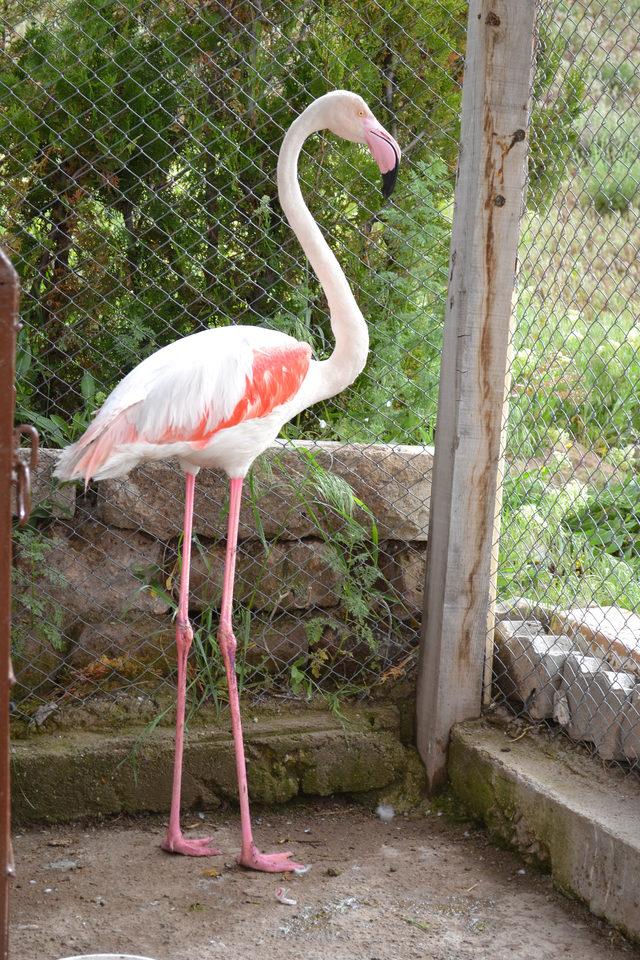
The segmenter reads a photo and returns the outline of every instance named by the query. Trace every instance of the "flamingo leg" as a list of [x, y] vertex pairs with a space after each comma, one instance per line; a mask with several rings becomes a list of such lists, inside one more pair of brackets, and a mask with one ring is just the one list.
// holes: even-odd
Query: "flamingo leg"
[[176, 630], [177, 664], [178, 670], [176, 716], [175, 751], [171, 808], [167, 834], [161, 845], [165, 851], [189, 856], [200, 856], [217, 855], [222, 852], [211, 846], [210, 838], [186, 839], [181, 832], [180, 815], [184, 736], [186, 696], [187, 660], [193, 637], [193, 631], [188, 617], [189, 603], [189, 584], [191, 553], [192, 527], [195, 484], [195, 475], [188, 473], [186, 477], [184, 528], [178, 612]]
[[225, 666], [228, 685], [240, 804], [242, 841], [239, 862], [242, 866], [259, 871], [270, 872], [293, 871], [304, 867], [292, 861], [290, 851], [263, 855], [254, 844], [250, 814], [246, 767], [235, 662], [237, 642], [232, 630], [232, 608], [239, 521], [243, 479], [234, 477], [230, 483], [230, 503], [220, 625], [218, 638]]

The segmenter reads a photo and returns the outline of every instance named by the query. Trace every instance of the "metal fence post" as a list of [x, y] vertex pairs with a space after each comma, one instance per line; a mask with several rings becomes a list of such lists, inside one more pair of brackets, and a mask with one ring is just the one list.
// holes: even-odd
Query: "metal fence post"
[[481, 707], [490, 570], [506, 368], [519, 229], [526, 173], [536, 0], [470, 0], [460, 146], [440, 386], [432, 492], [422, 641], [417, 694], [417, 740], [431, 790], [446, 779], [446, 754], [451, 728], [456, 722], [480, 715]]
[[9, 733], [10, 659], [11, 567], [12, 478], [15, 458], [13, 421], [14, 409], [15, 347], [17, 323], [18, 287], [17, 275], [6, 255], [0, 250], [0, 960], [6, 960], [8, 949], [8, 913], [9, 877], [12, 870], [10, 831]]

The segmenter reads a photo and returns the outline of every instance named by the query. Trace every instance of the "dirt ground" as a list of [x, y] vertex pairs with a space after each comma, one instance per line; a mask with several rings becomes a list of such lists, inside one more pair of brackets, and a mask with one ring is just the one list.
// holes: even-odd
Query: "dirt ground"
[[[313, 868], [306, 875], [283, 880], [282, 876], [247, 873], [232, 864], [237, 842], [237, 819], [229, 813], [192, 815], [186, 819], [194, 835], [215, 832], [218, 844], [228, 853], [223, 857], [196, 860], [166, 855], [158, 848], [164, 825], [158, 818], [123, 819], [100, 824], [35, 829], [14, 838], [18, 873], [12, 900], [12, 960], [53, 960], [81, 953], [119, 951], [148, 955], [155, 960], [199, 960], [259, 958], [321, 960], [468, 960], [557, 960], [562, 957], [595, 960], [639, 956], [619, 935], [584, 909], [555, 892], [548, 877], [535, 872], [510, 853], [495, 849], [481, 830], [465, 823], [453, 823], [435, 809], [419, 817], [395, 817], [387, 823], [361, 806], [330, 800], [261, 813], [256, 831], [263, 850], [290, 848]], [[279, 903], [275, 892], [282, 886], [296, 905]]]

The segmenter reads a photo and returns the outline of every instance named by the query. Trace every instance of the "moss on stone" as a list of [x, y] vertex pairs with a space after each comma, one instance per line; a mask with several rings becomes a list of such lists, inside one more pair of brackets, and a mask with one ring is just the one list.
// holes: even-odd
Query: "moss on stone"
[[[422, 768], [414, 751], [400, 743], [398, 711], [385, 703], [369, 710], [347, 710], [339, 722], [328, 710], [282, 712], [259, 716], [247, 725], [246, 736], [249, 787], [252, 801], [269, 804], [285, 802], [301, 793], [323, 795], [388, 790], [404, 808], [412, 805], [422, 791]], [[17, 822], [59, 821], [124, 812], [159, 812], [168, 810], [171, 794], [173, 731], [168, 727], [144, 728], [129, 726], [124, 732], [67, 732], [38, 736], [13, 744], [14, 814]], [[184, 808], [216, 807], [223, 801], [236, 801], [237, 791], [233, 745], [226, 721], [191, 728], [186, 739], [183, 788]]]
[[[592, 785], [568, 765], [562, 768], [562, 758], [549, 755], [535, 742], [519, 742], [517, 748], [509, 749], [509, 762], [502, 760], [504, 733], [478, 721], [462, 725], [453, 732], [449, 769], [452, 786], [464, 804], [485, 823], [493, 839], [516, 849], [531, 865], [551, 872], [554, 883], [564, 894], [585, 902], [596, 915], [604, 917], [628, 936], [639, 940], [637, 871], [640, 849], [631, 828], [636, 819], [632, 807], [621, 809], [615, 783]], [[597, 781], [597, 768], [591, 768], [592, 778]]]
[[420, 806], [425, 800], [426, 777], [424, 767], [415, 748], [405, 747], [405, 763], [401, 778], [394, 782], [378, 793], [376, 798], [379, 803], [391, 805], [397, 813], [411, 812]]

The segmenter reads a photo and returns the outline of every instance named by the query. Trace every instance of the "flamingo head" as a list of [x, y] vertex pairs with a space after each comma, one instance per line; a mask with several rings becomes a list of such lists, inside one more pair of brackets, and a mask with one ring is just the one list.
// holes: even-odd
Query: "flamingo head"
[[336, 91], [320, 99], [324, 100], [326, 127], [339, 137], [353, 142], [367, 144], [382, 174], [382, 192], [385, 199], [390, 196], [395, 186], [402, 152], [397, 142], [376, 119], [373, 113], [361, 97], [348, 91]]

